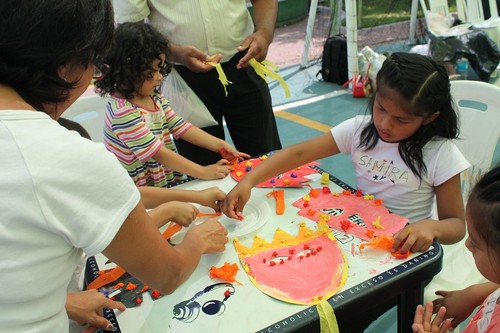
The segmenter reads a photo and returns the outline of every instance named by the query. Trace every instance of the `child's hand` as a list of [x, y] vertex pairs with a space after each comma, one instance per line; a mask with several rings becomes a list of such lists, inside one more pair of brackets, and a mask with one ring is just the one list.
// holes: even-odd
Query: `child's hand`
[[152, 220], [158, 228], [162, 227], [170, 221], [172, 221], [182, 226], [186, 227], [190, 225], [193, 220], [195, 220], [199, 211], [196, 207], [191, 204], [183, 202], [175, 201], [170, 201], [159, 205], [156, 207], [148, 211], [148, 213]]
[[414, 324], [412, 325], [412, 329], [414, 333], [444, 333], [448, 330], [452, 331], [451, 326], [451, 319], [445, 319], [446, 312], [446, 308], [441, 307], [435, 317], [432, 320], [433, 310], [433, 306], [431, 302], [425, 303], [425, 308], [421, 305], [417, 306], [414, 319]]
[[226, 198], [226, 193], [221, 190], [217, 187], [211, 187], [204, 190], [197, 191], [198, 196], [196, 202], [203, 206], [213, 208], [216, 212], [220, 212], [220, 206], [219, 202], [221, 202]]
[[227, 231], [221, 223], [215, 218], [209, 218], [202, 223], [195, 225], [187, 231], [184, 241], [193, 242], [198, 246], [201, 245], [203, 248], [203, 253], [209, 253], [220, 252], [225, 250], [225, 244], [228, 242]]
[[240, 182], [230, 191], [226, 197], [222, 206], [222, 212], [227, 216], [234, 219], [243, 219], [242, 212], [244, 207], [250, 197], [251, 192], [251, 188], [246, 187], [243, 183]]
[[168, 208], [171, 212], [171, 221], [184, 227], [188, 227], [197, 217], [199, 210], [193, 205], [188, 203], [173, 201], [163, 204], [168, 206]]
[[454, 318], [451, 322], [451, 327], [456, 327], [462, 322], [469, 317], [474, 310], [478, 304], [470, 301], [476, 298], [469, 293], [474, 293], [470, 287], [461, 290], [451, 291], [444, 291], [442, 290], [436, 291], [436, 295], [441, 296], [433, 301], [434, 311], [435, 312], [444, 307], [447, 309], [445, 318]]
[[232, 161], [236, 158], [241, 159], [249, 159], [250, 155], [240, 152], [233, 147], [232, 145], [225, 143], [224, 147], [219, 150], [219, 152], [222, 157], [222, 158], [227, 160]]
[[203, 171], [202, 175], [198, 178], [206, 180], [219, 179], [226, 177], [231, 171], [232, 167], [227, 164], [230, 162], [224, 159], [221, 159], [215, 164], [210, 165], [203, 167]]
[[405, 253], [409, 250], [412, 252], [422, 252], [427, 251], [432, 244], [434, 240], [434, 236], [433, 227], [435, 221], [429, 220], [422, 220], [408, 225], [394, 235], [394, 242], [392, 250], [394, 251], [398, 251], [401, 253]]

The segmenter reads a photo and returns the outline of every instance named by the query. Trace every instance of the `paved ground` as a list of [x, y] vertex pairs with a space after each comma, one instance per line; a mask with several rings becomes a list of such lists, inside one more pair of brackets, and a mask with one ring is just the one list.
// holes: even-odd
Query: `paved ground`
[[[293, 24], [275, 28], [274, 38], [269, 48], [267, 59], [280, 67], [299, 64], [301, 61], [306, 33], [307, 17]], [[358, 33], [358, 50], [360, 50], [365, 46], [369, 46], [373, 49], [381, 45], [393, 43], [403, 38], [408, 45], [409, 21], [400, 23], [359, 30]], [[309, 60], [321, 57], [324, 42], [330, 31], [330, 14], [319, 10], [316, 16], [316, 20], [313, 31], [313, 37], [310, 45], [309, 56]], [[425, 24], [417, 24], [416, 36], [425, 36]], [[345, 31], [344, 27], [341, 31]]]
[[[301, 59], [304, 48], [306, 32], [306, 28], [308, 20], [306, 16], [305, 18], [295, 23], [279, 27], [276, 27], [273, 41], [269, 48], [267, 59], [280, 67], [297, 64], [301, 63]], [[309, 58], [316, 58], [321, 56], [323, 44], [330, 30], [330, 17], [329, 13], [323, 13], [319, 12], [316, 17], [316, 21], [314, 25], [313, 36], [310, 46]]]

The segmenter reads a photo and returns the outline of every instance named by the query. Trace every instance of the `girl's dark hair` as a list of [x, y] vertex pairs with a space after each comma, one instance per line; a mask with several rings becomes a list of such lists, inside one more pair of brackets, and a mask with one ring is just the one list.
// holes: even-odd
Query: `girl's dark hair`
[[457, 113], [454, 108], [450, 92], [450, 84], [448, 74], [443, 64], [439, 63], [428, 57], [422, 55], [409, 53], [394, 53], [385, 60], [377, 75], [376, 82], [376, 90], [370, 100], [368, 106], [372, 116], [370, 123], [362, 131], [361, 136], [360, 147], [372, 148], [377, 144], [379, 137], [373, 121], [373, 111], [375, 96], [381, 93], [389, 94], [394, 92], [408, 102], [408, 111], [417, 116], [428, 117], [439, 111], [439, 116], [429, 124], [421, 126], [411, 137], [399, 142], [399, 154], [407, 166], [421, 179], [426, 170], [426, 166], [423, 160], [422, 148], [434, 137], [440, 137], [448, 139], [457, 138], [459, 133]]
[[474, 187], [467, 201], [467, 206], [468, 216], [472, 216], [478, 236], [485, 242], [487, 248], [493, 250], [489, 254], [495, 253], [496, 258], [500, 258], [500, 165], [497, 166], [485, 174]]
[[[168, 58], [169, 42], [164, 36], [149, 24], [142, 22], [135, 23], [124, 23], [117, 26], [111, 47], [103, 59], [105, 63], [109, 65], [110, 69], [109, 73], [105, 75], [103, 79], [95, 82], [96, 90], [101, 96], [117, 92], [123, 97], [131, 100], [147, 78], [154, 70], [152, 64], [153, 60], [157, 59], [161, 60], [160, 55], [163, 54]], [[159, 64], [164, 66], [161, 73], [165, 76], [170, 69], [170, 64]]]
[[114, 28], [114, 22], [113, 11], [110, 0], [39, 0], [35, 1], [23, 0], [1, 0], [0, 5], [0, 83], [12, 87], [25, 101], [38, 110], [44, 111], [43, 104], [53, 104], [65, 101], [69, 95], [69, 91], [76, 87], [77, 82], [67, 82], [58, 76], [58, 68], [63, 65], [81, 65], [86, 67], [100, 54], [104, 52], [111, 40]]

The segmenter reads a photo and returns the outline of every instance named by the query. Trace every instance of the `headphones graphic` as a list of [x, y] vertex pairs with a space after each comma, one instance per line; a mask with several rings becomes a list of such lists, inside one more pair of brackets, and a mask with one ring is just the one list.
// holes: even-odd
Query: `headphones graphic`
[[[235, 290], [232, 284], [228, 283], [216, 283], [206, 287], [201, 291], [195, 293], [193, 297], [187, 300], [174, 305], [173, 312], [173, 318], [183, 322], [192, 322], [198, 317], [200, 310], [207, 315], [221, 315], [225, 310], [225, 306], [224, 302], [232, 295], [234, 294]], [[218, 300], [210, 300], [201, 305], [195, 301], [198, 298], [214, 289], [225, 288], [226, 288], [222, 301]]]

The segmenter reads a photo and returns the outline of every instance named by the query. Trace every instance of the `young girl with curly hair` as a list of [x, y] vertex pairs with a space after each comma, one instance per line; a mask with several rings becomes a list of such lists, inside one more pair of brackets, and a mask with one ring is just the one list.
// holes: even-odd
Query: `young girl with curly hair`
[[[106, 113], [104, 132], [104, 143], [107, 149], [114, 153], [133, 179], [137, 186], [152, 186], [163, 187], [174, 180], [174, 171], [202, 179], [216, 179], [225, 177], [231, 171], [228, 161], [236, 157], [249, 158], [247, 154], [238, 152], [232, 145], [203, 131], [185, 120], [174, 112], [165, 98], [158, 92], [158, 88], [169, 71], [170, 66], [167, 61], [169, 53], [169, 43], [155, 28], [144, 22], [118, 24], [110, 50], [102, 59], [109, 69], [103, 77], [95, 82], [96, 90], [100, 95], [109, 97]], [[222, 157], [216, 164], [205, 166], [190, 161], [177, 153], [171, 135], [212, 151], [221, 153]]]

